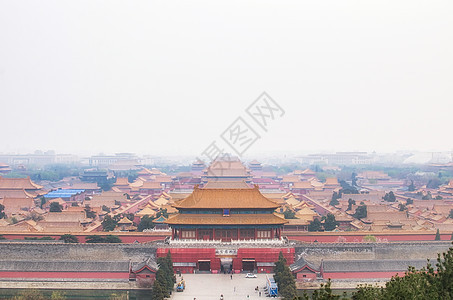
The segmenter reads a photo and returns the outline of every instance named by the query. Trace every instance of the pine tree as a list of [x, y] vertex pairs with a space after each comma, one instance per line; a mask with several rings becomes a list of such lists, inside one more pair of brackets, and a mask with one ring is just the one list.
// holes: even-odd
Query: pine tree
[[327, 231], [331, 231], [335, 229], [337, 227], [338, 223], [336, 220], [334, 215], [329, 213], [326, 218], [324, 224], [324, 229]]
[[156, 279], [154, 282], [152, 289], [152, 299], [157, 300], [162, 300], [165, 298], [166, 294], [165, 288], [164, 287], [161, 282], [162, 281], [157, 280], [157, 276]]
[[439, 229], [437, 229], [435, 237], [435, 241], [440, 241], [441, 239], [441, 238], [440, 234]]

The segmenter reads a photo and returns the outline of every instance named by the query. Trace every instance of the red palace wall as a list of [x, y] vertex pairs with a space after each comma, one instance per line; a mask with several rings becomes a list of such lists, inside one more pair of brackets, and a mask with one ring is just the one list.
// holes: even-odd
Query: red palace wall
[[[216, 256], [216, 252], [215, 248], [157, 248], [157, 257], [165, 257], [170, 250], [173, 262], [178, 263], [193, 263], [197, 264], [199, 260], [210, 260], [211, 273], [218, 273], [221, 269], [221, 260], [219, 256]], [[236, 255], [228, 256], [233, 259], [232, 263], [234, 272], [241, 272], [243, 259], [254, 259], [258, 263], [273, 263], [277, 261], [281, 251], [289, 264], [294, 263], [295, 248], [239, 248]], [[182, 273], [193, 273], [197, 267], [175, 267], [175, 272], [179, 271]], [[257, 269], [258, 272], [268, 273], [272, 272], [273, 268], [272, 266], [258, 266]]]
[[[282, 233], [289, 238], [287, 239], [307, 242], [313, 242], [315, 241], [327, 243], [344, 242], [363, 242], [363, 238], [368, 235], [372, 235], [382, 241], [434, 241], [435, 237], [435, 232], [412, 233], [392, 233], [387, 232], [383, 233], [369, 232], [337, 232], [333, 233], [319, 232], [289, 232], [287, 231]], [[80, 243], [85, 243], [85, 237], [93, 234], [106, 235], [111, 234], [119, 236], [123, 243], [133, 243], [136, 241], [141, 243], [159, 240], [163, 240], [171, 235], [171, 233], [160, 232], [156, 233], [129, 232], [95, 232], [91, 233], [70, 233], [78, 237]], [[9, 240], [19, 239], [22, 240], [26, 237], [51, 237], [58, 239], [65, 233], [0, 233], [4, 237]], [[451, 233], [441, 233], [441, 240], [448, 241], [451, 237]]]
[[[435, 233], [423, 233], [419, 234], [399, 233], [401, 234], [393, 233], [387, 233], [383, 234], [370, 232], [365, 234], [358, 232], [350, 233], [352, 232], [338, 232], [334, 234], [318, 233], [303, 233], [285, 232], [288, 239], [306, 242], [315, 242], [315, 241], [323, 243], [346, 242], [363, 242], [363, 238], [368, 235], [371, 235], [382, 241], [434, 241], [435, 237]], [[441, 240], [450, 240], [452, 234], [441, 234]]]
[[[133, 243], [137, 241], [141, 243], [145, 242], [149, 242], [159, 240], [164, 240], [169, 234], [162, 233], [150, 235], [141, 233], [137, 234], [131, 233], [107, 232], [95, 232], [91, 233], [70, 233], [77, 237], [80, 243], [86, 243], [85, 238], [90, 235], [96, 234], [97, 235], [108, 235], [110, 234], [119, 236], [123, 243]], [[0, 233], [5, 239], [10, 240], [18, 239], [22, 240], [26, 237], [34, 237], [38, 238], [45, 237], [51, 237], [57, 240], [65, 233], [54, 234], [50, 234], [22, 233]]]
[[89, 278], [96, 279], [94, 278], [101, 279], [129, 279], [129, 272], [27, 272], [19, 271], [21, 272], [13, 271], [4, 271], [0, 273], [0, 278], [84, 278], [91, 279]]
[[375, 272], [369, 271], [371, 272], [342, 272], [326, 273], [328, 272], [323, 273], [323, 278], [326, 279], [330, 278], [331, 279], [381, 279], [379, 278], [385, 279], [389, 279], [394, 276], [398, 275], [399, 277], [404, 276], [404, 271], [400, 272]]

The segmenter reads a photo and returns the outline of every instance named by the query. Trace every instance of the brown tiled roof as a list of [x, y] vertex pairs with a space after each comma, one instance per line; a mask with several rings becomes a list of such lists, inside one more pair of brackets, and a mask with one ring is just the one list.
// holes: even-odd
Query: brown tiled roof
[[280, 224], [284, 224], [288, 221], [274, 214], [251, 214], [246, 216], [239, 214], [233, 214], [229, 216], [216, 215], [208, 214], [179, 214], [170, 217], [165, 223], [172, 224], [179, 224], [208, 225], [263, 225], [267, 224], [271, 225]]
[[106, 191], [107, 192], [103, 192], [100, 194], [93, 195], [91, 204], [92, 203], [94, 203], [96, 201], [109, 201], [107, 200], [114, 201], [116, 200], [121, 201], [127, 201], [127, 196], [123, 193], [125, 192]]
[[171, 176], [167, 176], [159, 175], [161, 176], [156, 176], [154, 180], [159, 183], [165, 183], [172, 182], [172, 178]]
[[44, 221], [48, 223], [59, 222], [65, 223], [68, 222], [80, 222], [86, 219], [86, 215], [85, 211], [64, 211], [60, 212], [49, 212], [45, 217]]
[[299, 176], [287, 175], [282, 177], [282, 183], [292, 183], [299, 182], [300, 180]]
[[246, 189], [251, 187], [244, 181], [224, 181], [214, 180], [210, 180], [204, 185], [203, 189], [222, 189], [239, 188]]
[[101, 188], [99, 187], [98, 187], [97, 183], [83, 182], [73, 182], [67, 187], [63, 187], [63, 189], [77, 189], [94, 190], [98, 190]]
[[1, 201], [5, 208], [5, 211], [7, 214], [18, 213], [23, 209], [27, 209], [28, 210], [35, 206], [33, 198], [3, 198], [2, 201]]
[[232, 176], [236, 176], [241, 177], [250, 175], [247, 169], [242, 163], [241, 161], [237, 160], [226, 160], [218, 159], [211, 163], [211, 165], [207, 168], [206, 173], [207, 171], [207, 176], [213, 176], [218, 177], [227, 176], [231, 177]]
[[142, 189], [162, 189], [162, 187], [160, 183], [159, 182], [149, 181], [146, 181], [142, 183], [144, 184], [139, 188]]
[[8, 190], [4, 189], [6, 190], [0, 190], [0, 198], [10, 197], [11, 198], [34, 198], [34, 195], [28, 192], [23, 189]]
[[25, 189], [26, 190], [37, 190], [42, 188], [43, 187], [36, 184], [31, 181], [30, 177], [24, 178], [9, 178], [1, 177], [0, 175], [0, 189], [19, 190]]
[[310, 175], [314, 175], [317, 173], [315, 172], [310, 169], [306, 169], [302, 171], [301, 174]]
[[116, 180], [115, 186], [129, 186], [129, 182], [127, 177], [118, 177]]
[[134, 223], [127, 218], [128, 217], [123, 217], [119, 222], [118, 220], [118, 224], [132, 224]]
[[293, 186], [291, 187], [294, 189], [310, 189], [314, 188], [311, 183], [312, 182], [306, 181], [302, 181], [298, 182], [294, 182]]
[[207, 208], [205, 209], [214, 208], [220, 209], [231, 208], [271, 208], [275, 209], [279, 207], [276, 203], [264, 197], [260, 192], [257, 185], [253, 188], [241, 189], [201, 189], [196, 186], [191, 195], [173, 205], [176, 208]]
[[51, 203], [56, 202], [60, 204], [61, 205], [66, 204], [66, 200], [65, 202], [62, 198], [55, 198], [50, 200], [45, 203], [44, 203], [43, 207], [45, 208], [50, 207]]
[[339, 185], [337, 178], [333, 177], [335, 178], [326, 178], [325, 186], [326, 185]]

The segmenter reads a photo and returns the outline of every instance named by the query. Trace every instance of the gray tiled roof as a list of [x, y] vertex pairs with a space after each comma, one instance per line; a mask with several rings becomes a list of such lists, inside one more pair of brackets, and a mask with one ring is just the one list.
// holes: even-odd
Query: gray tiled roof
[[314, 270], [319, 271], [320, 270], [320, 266], [307, 261], [302, 257], [294, 263], [290, 265], [291, 272], [299, 269], [305, 266], [306, 265], [310, 268]]
[[[324, 272], [393, 272], [397, 271], [399, 272], [403, 272], [407, 270], [409, 266], [413, 266], [417, 269], [421, 269], [427, 265], [427, 260], [335, 260], [325, 261], [327, 260], [323, 261], [323, 266]], [[435, 261], [431, 261], [431, 264], [435, 264]]]
[[52, 272], [102, 272], [129, 272], [129, 261], [43, 261], [21, 260], [11, 260], [9, 261], [0, 261], [0, 271], [26, 271], [33, 272], [31, 271]]

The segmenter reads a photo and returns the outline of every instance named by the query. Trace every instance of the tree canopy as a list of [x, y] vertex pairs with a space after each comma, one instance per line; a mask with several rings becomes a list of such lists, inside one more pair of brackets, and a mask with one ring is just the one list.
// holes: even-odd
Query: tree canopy
[[338, 226], [338, 222], [336, 220], [334, 215], [330, 213], [325, 218], [324, 224], [324, 228], [326, 231], [330, 231], [334, 230]]
[[283, 299], [294, 300], [297, 296], [297, 291], [294, 277], [291, 272], [284, 257], [282, 252], [280, 252], [279, 257], [277, 262], [275, 262], [274, 271], [275, 275], [274, 276], [275, 282], [277, 283], [280, 293], [283, 297]]
[[66, 243], [77, 243], [79, 242], [77, 237], [71, 234], [65, 234], [61, 236], [59, 240], [63, 240]]
[[161, 300], [169, 296], [170, 292], [173, 288], [176, 281], [176, 279], [174, 275], [173, 264], [170, 251], [168, 251], [166, 257], [161, 257], [157, 260], [159, 268], [156, 274], [156, 279], [154, 282], [152, 290], [152, 299]]
[[101, 223], [104, 231], [113, 231], [117, 225], [117, 221], [114, 220], [110, 215], [106, 215]]
[[50, 203], [50, 207], [49, 211], [52, 212], [61, 212], [63, 210], [63, 206], [61, 205], [57, 202], [52, 202]]
[[390, 191], [390, 192], [385, 194], [383, 198], [385, 201], [390, 202], [394, 202], [396, 201], [396, 197], [393, 192], [394, 191]]
[[315, 231], [323, 231], [323, 227], [321, 223], [318, 219], [315, 219], [309, 223], [308, 227], [308, 231], [314, 232]]
[[143, 216], [141, 219], [140, 223], [138, 225], [137, 230], [141, 232], [143, 232], [143, 230], [148, 229], [154, 228], [153, 218], [152, 218], [148, 216]]
[[367, 206], [365, 204], [361, 204], [361, 205], [357, 207], [355, 213], [354, 212], [354, 217], [359, 219], [368, 217], [367, 216]]

